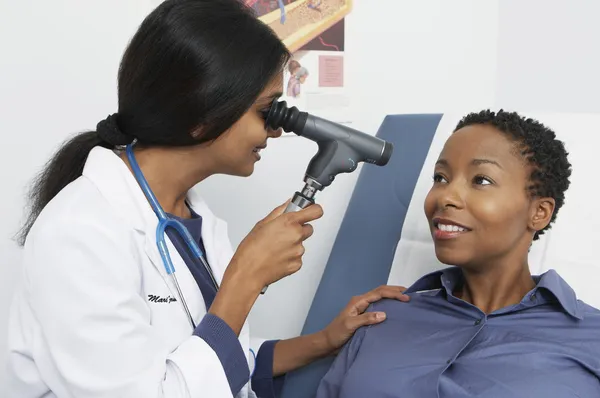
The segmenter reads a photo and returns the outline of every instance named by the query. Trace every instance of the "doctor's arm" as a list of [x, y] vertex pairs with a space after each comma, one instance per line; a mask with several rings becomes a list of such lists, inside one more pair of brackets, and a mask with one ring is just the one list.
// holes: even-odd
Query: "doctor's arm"
[[354, 334], [360, 327], [376, 324], [385, 320], [385, 312], [365, 312], [371, 304], [385, 298], [394, 299], [405, 302], [409, 301], [410, 297], [402, 293], [407, 289], [401, 286], [381, 286], [369, 292], [351, 299], [347, 305], [327, 327], [316, 333], [287, 340], [282, 340], [276, 343], [274, 351], [273, 368], [273, 376], [278, 376], [306, 365], [316, 360], [336, 353]]
[[254, 373], [252, 380], [252, 388], [259, 398], [273, 398], [279, 396], [283, 387], [284, 375], [289, 372], [309, 364], [314, 361], [337, 353], [341, 348], [361, 327], [378, 323], [385, 319], [385, 314], [380, 312], [365, 312], [370, 304], [385, 298], [397, 299], [405, 302], [410, 300], [409, 296], [402, 294], [406, 289], [401, 286], [382, 286], [367, 293], [352, 299], [349, 303], [327, 327], [319, 332], [308, 335], [286, 340], [278, 340], [265, 341], [260, 344], [254, 344], [254, 348], [259, 346]]

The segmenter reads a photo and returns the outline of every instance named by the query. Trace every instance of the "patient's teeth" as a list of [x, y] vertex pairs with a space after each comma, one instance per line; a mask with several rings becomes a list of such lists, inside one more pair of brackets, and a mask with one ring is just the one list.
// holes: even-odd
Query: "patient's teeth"
[[466, 229], [455, 225], [452, 225], [438, 224], [438, 229], [442, 230], [440, 231], [453, 232], [462, 232]]

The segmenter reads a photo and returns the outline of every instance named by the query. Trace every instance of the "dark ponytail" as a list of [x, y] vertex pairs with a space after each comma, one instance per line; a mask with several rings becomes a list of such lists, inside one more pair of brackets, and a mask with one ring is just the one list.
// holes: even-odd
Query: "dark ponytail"
[[[166, 0], [159, 5], [142, 23], [126, 49], [120, 66], [118, 80], [118, 113], [110, 116], [98, 124], [96, 132], [87, 132], [77, 135], [62, 146], [34, 181], [29, 195], [30, 213], [18, 236], [18, 242], [22, 245], [40, 212], [62, 189], [81, 175], [89, 153], [96, 145], [111, 149], [116, 146], [129, 144], [135, 140], [145, 146], [186, 146], [216, 139], [244, 115], [275, 76], [281, 73], [291, 54], [274, 32], [257, 18], [253, 11], [239, 0]], [[203, 132], [197, 139], [193, 133], [201, 127]]]
[[20, 246], [24, 245], [27, 236], [36, 219], [45, 207], [61, 190], [81, 176], [89, 153], [94, 147], [99, 146], [106, 148], [112, 148], [117, 145], [125, 145], [134, 140], [121, 133], [116, 123], [117, 114], [113, 114], [98, 124], [97, 131], [90, 131], [78, 134], [64, 143], [34, 179], [28, 195], [29, 206], [27, 219], [16, 237]]

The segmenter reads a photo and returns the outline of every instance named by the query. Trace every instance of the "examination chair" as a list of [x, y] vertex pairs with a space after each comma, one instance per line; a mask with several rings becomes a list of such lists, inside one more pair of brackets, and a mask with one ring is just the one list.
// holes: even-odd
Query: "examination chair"
[[[423, 210], [423, 202], [431, 185], [434, 165], [440, 151], [462, 115], [435, 114], [389, 115], [385, 117], [376, 135], [394, 144], [394, 154], [386, 167], [364, 167], [361, 171], [301, 334], [310, 334], [322, 329], [338, 314], [352, 296], [362, 294], [382, 284], [389, 284], [409, 286], [422, 275], [446, 267], [436, 259], [432, 240]], [[530, 266], [532, 274], [539, 274], [551, 268], [556, 269], [574, 289], [580, 299], [600, 309], [600, 294], [595, 287], [600, 281], [600, 265], [594, 249], [600, 241], [600, 214], [593, 200], [598, 180], [594, 162], [600, 138], [597, 134], [588, 134], [600, 126], [600, 115], [532, 114], [523, 112], [527, 116], [535, 118], [556, 131], [559, 139], [565, 141], [574, 170], [565, 203], [554, 226], [533, 245], [530, 256]], [[313, 398], [320, 381], [334, 359], [326, 358], [287, 375], [281, 398]]]

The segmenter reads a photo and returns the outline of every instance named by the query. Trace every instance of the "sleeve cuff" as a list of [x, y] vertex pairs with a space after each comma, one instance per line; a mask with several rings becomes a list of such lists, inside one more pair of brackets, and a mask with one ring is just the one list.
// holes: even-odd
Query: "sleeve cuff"
[[194, 334], [204, 340], [216, 353], [226, 374], [232, 393], [235, 396], [249, 380], [250, 373], [247, 360], [238, 338], [229, 325], [220, 318], [212, 314], [206, 314], [194, 332]]
[[252, 385], [252, 389], [259, 398], [275, 398], [280, 396], [285, 378], [285, 375], [273, 377], [274, 348], [278, 340], [269, 340], [271, 341], [266, 341], [262, 344], [256, 357], [256, 363], [254, 372], [251, 381]]

